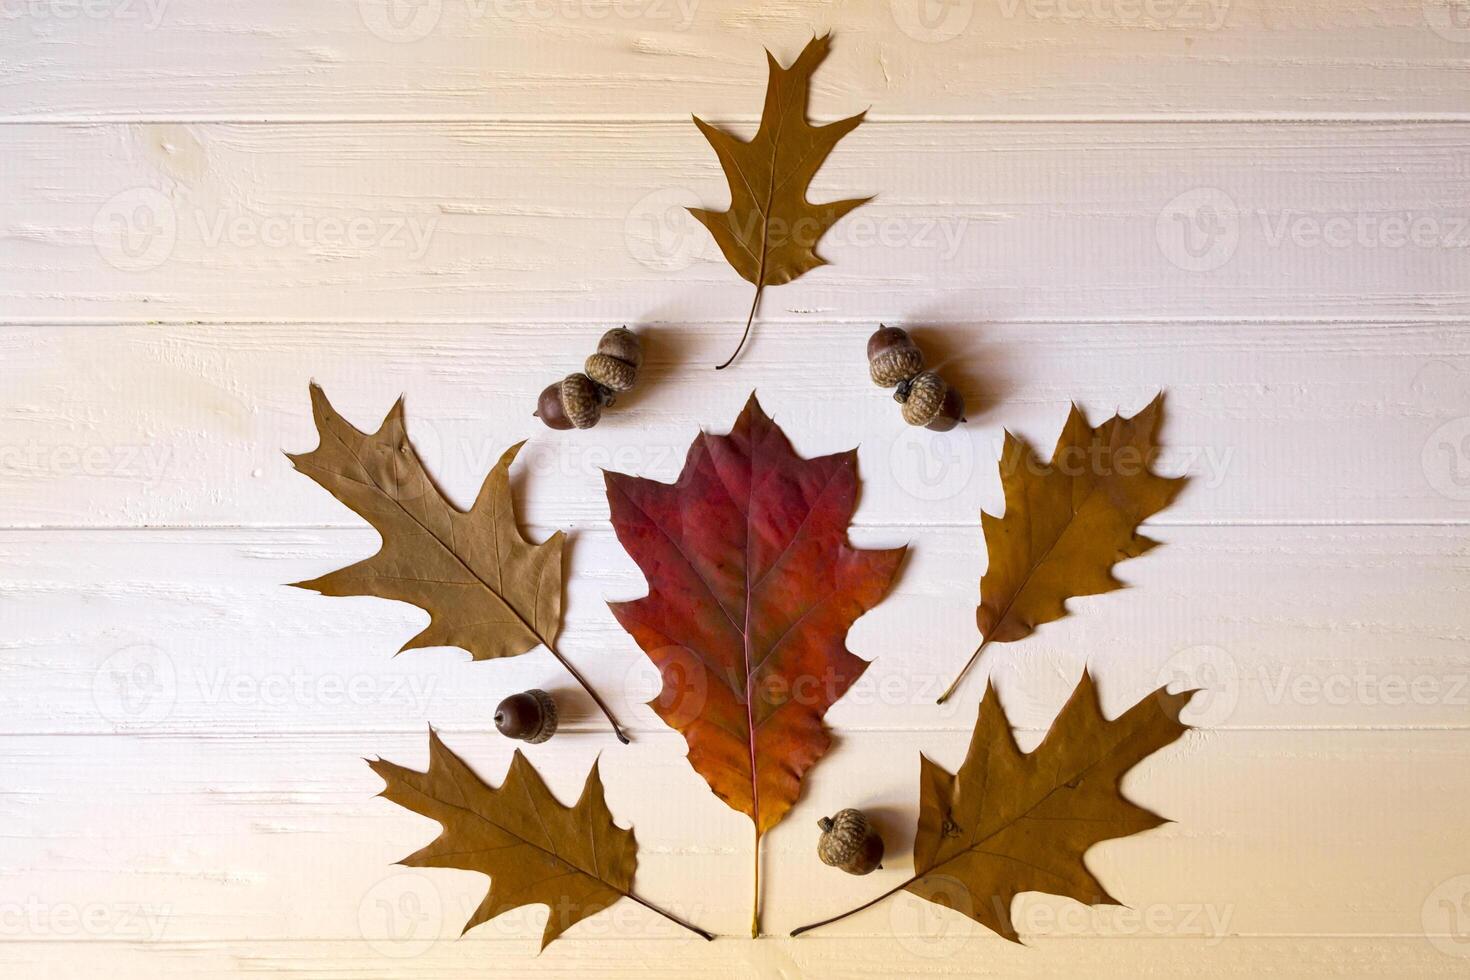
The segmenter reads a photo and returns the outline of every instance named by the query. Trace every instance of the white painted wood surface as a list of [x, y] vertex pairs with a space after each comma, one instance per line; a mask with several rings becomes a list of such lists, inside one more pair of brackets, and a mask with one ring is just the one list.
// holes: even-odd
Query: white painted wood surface
[[[0, 811], [0, 970], [13, 977], [502, 977], [1463, 976], [1470, 958], [1470, 715], [1470, 339], [1470, 8], [1461, 0], [993, 0], [738, 4], [732, 0], [343, 0], [233, 4], [195, 0], [20, 0], [0, 4]], [[428, 723], [493, 780], [511, 751], [488, 722], [496, 699], [531, 684], [566, 692], [567, 732], [530, 753], [565, 797], [600, 756], [614, 814], [638, 828], [641, 890], [716, 931], [740, 933], [748, 903], [749, 825], [716, 802], [647, 707], [653, 673], [603, 605], [644, 587], [608, 528], [601, 467], [671, 479], [695, 430], [726, 428], [752, 388], [808, 455], [860, 445], [859, 544], [912, 547], [895, 594], [855, 626], [850, 645], [875, 666], [830, 716], [839, 744], [767, 847], [766, 924], [773, 934], [867, 899], [909, 868], [919, 752], [956, 765], [986, 674], [1031, 744], [1086, 664], [1116, 711], [1163, 683], [1207, 686], [1188, 716], [1200, 729], [1139, 768], [1124, 789], [1178, 822], [1092, 851], [1088, 862], [1134, 912], [1026, 895], [1016, 906], [1025, 949], [902, 898], [803, 939], [693, 941], [626, 902], [535, 956], [541, 911], [512, 914], [454, 941], [483, 877], [393, 868], [433, 827], [380, 799], [363, 755], [422, 764]], [[406, 394], [412, 433], [449, 492], [463, 502], [503, 446], [532, 436], [515, 478], [531, 533], [572, 532], [565, 650], [614, 701], [636, 740], [618, 747], [544, 652], [484, 665], [448, 649], [391, 656], [425, 614], [381, 599], [326, 599], [282, 586], [372, 552], [376, 537], [279, 455], [312, 445], [305, 384], [314, 377], [361, 427]], [[1167, 389], [1166, 468], [1194, 481], [1152, 530], [1165, 546], [1118, 569], [1129, 590], [1074, 602], [1075, 615], [988, 657], [952, 705], [929, 703], [974, 643], [982, 507], [1000, 506], [994, 455], [1004, 427], [1048, 448], [1073, 398], [1094, 417], [1137, 407]], [[817, 116], [872, 109], [819, 176], [813, 195], [879, 194], [831, 233], [828, 267], [768, 294], [754, 342], [733, 371], [709, 371], [735, 340], [749, 295], [679, 208], [725, 201], [724, 180], [688, 113], [752, 127], [764, 80], [761, 43], [788, 59], [813, 29], [838, 36], [815, 90]], [[944, 437], [916, 436], [865, 377], [861, 343], [878, 320], [911, 326], [972, 402], [971, 425]], [[528, 417], [535, 392], [579, 363], [603, 327], [638, 324], [651, 348], [642, 388], [589, 433], [550, 433]], [[843, 804], [872, 808], [891, 842], [887, 868], [850, 880], [816, 862], [814, 819]]]

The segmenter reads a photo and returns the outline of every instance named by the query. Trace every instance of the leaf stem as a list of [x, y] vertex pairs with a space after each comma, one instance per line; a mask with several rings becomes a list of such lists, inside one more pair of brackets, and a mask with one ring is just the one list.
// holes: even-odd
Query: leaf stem
[[990, 641], [989, 637], [985, 637], [982, 641], [952, 683], [937, 699], [936, 704], [944, 704], [956, 691], [960, 684], [977, 661]]
[[751, 938], [758, 938], [760, 934], [760, 909], [761, 887], [760, 881], [761, 835], [758, 825], [755, 832], [753, 867], [754, 865]]
[[747, 340], [764, 288], [764, 284], [759, 284], [756, 289], [743, 334], [736, 349], [725, 362], [717, 366], [715, 370], [723, 370], [733, 362], [739, 354]]
[[624, 893], [626, 897], [674, 923], [698, 935], [706, 941], [713, 941], [714, 935], [685, 921], [671, 913], [651, 903], [632, 893]]
[[547, 648], [589, 695], [610, 723], [619, 741], [623, 744], [630, 744], [630, 739], [609, 708], [596, 691], [581, 674], [555, 647], [548, 643]]
[[838, 921], [865, 910], [904, 889], [916, 881], [918, 877], [913, 877], [858, 907], [821, 921], [797, 928], [791, 932], [790, 936], [795, 937], [807, 932]]

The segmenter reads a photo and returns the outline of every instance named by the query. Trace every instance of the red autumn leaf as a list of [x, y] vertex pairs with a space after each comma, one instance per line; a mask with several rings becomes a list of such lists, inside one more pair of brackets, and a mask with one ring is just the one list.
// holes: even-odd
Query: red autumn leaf
[[672, 485], [615, 473], [605, 474], [612, 520], [619, 539], [650, 582], [647, 598], [612, 604], [614, 614], [660, 670], [663, 690], [651, 704], [662, 719], [685, 735], [690, 763], [727, 805], [753, 818], [757, 839], [782, 819], [799, 796], [803, 775], [829, 750], [831, 739], [822, 717], [869, 665], [846, 649], [845, 637], [853, 622], [887, 593], [905, 550], [858, 550], [845, 541], [857, 494], [856, 451], [803, 460], [752, 396], [728, 437], [702, 433], [693, 441], [680, 479]]

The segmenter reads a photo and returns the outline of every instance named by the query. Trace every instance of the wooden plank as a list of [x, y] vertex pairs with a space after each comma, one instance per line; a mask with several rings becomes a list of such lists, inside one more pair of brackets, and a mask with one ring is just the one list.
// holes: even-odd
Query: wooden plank
[[381, 0], [339, 0], [303, 8], [284, 0], [221, 7], [206, 0], [111, 0], [87, 5], [15, 4], [5, 13], [12, 26], [1, 45], [0, 105], [6, 118], [367, 118], [440, 116], [753, 114], [764, 87], [763, 43], [789, 61], [812, 32], [835, 31], [838, 47], [818, 78], [817, 111], [979, 116], [1267, 114], [1276, 115], [1465, 113], [1465, 29], [1442, 0], [1184, 0], [1150, 3], [1005, 0], [928, 6], [916, 0], [860, 0], [831, 10], [795, 3], [740, 4], [734, 0], [439, 0], [397, 5]]
[[533, 939], [483, 938], [479, 931], [457, 942], [438, 941], [421, 951], [407, 930], [402, 945], [415, 952], [410, 956], [386, 952], [367, 941], [173, 943], [147, 944], [36, 942], [0, 943], [0, 961], [19, 976], [44, 976], [64, 963], [78, 974], [153, 980], [209, 980], [258, 973], [356, 980], [401, 980], [414, 977], [450, 980], [535, 976], [547, 980], [585, 980], [589, 976], [618, 980], [678, 980], [701, 975], [746, 978], [798, 971], [802, 977], [836, 980], [890, 980], [895, 976], [957, 980], [978, 977], [1049, 978], [1066, 974], [1086, 962], [1089, 976], [1129, 978], [1213, 978], [1221, 975], [1270, 976], [1285, 973], [1302, 978], [1463, 977], [1464, 960], [1438, 951], [1422, 937], [1230, 937], [1220, 940], [1125, 940], [1118, 938], [1028, 938], [1024, 947], [987, 937], [942, 933], [936, 937], [872, 938], [724, 939], [716, 943], [644, 942], [635, 956], [608, 955], [622, 950], [603, 936], [579, 940], [573, 932], [537, 957]]
[[[432, 934], [452, 936], [483, 894], [484, 878], [469, 873], [408, 871], [390, 864], [434, 837], [433, 823], [374, 796], [381, 784], [360, 758], [377, 754], [412, 766], [425, 764], [426, 735], [364, 732], [341, 735], [245, 736], [5, 736], [0, 754], [0, 809], [10, 829], [0, 846], [7, 891], [49, 909], [92, 903], [132, 911], [155, 931], [117, 939], [161, 938], [170, 942], [386, 940], [394, 935], [381, 907], [404, 908], [411, 893], [435, 920]], [[1462, 732], [1214, 732], [1192, 734], [1142, 765], [1124, 782], [1127, 795], [1177, 821], [1147, 834], [1095, 847], [1087, 863], [1124, 903], [1160, 916], [1156, 937], [1359, 935], [1369, 950], [1376, 936], [1422, 936], [1424, 909], [1442, 882], [1466, 874], [1462, 817], [1470, 796], [1470, 739]], [[953, 768], [963, 755], [966, 737], [953, 733], [844, 733], [841, 743], [811, 777], [796, 810], [765, 839], [766, 926], [776, 934], [880, 895], [909, 874], [919, 752]], [[554, 741], [527, 750], [559, 796], [570, 798], [599, 752], [612, 813], [637, 829], [641, 850], [639, 893], [719, 932], [735, 935], [748, 921], [751, 824], [716, 800], [683, 760], [680, 738], [644, 736], [627, 748], [589, 740]], [[841, 878], [814, 854], [818, 816], [844, 805], [865, 806], [881, 821], [891, 850], [884, 869], [862, 879]], [[914, 901], [901, 898], [830, 926], [830, 937], [971, 937], [980, 950], [999, 944], [952, 916], [924, 916]], [[1015, 910], [1029, 933], [1126, 938], [1140, 926], [1122, 910], [1085, 915], [1061, 900], [1029, 895]], [[701, 945], [636, 906], [580, 932]], [[514, 744], [498, 736], [460, 733], [447, 740], [489, 779], [500, 780]], [[542, 913], [525, 911], [483, 931], [533, 948]]]
[[1162, 388], [1169, 393], [1162, 469], [1193, 474], [1193, 483], [1159, 522], [1465, 522], [1470, 516], [1463, 437], [1470, 417], [1470, 338], [1463, 324], [1017, 324], [937, 323], [918, 316], [914, 334], [970, 402], [970, 424], [946, 435], [906, 427], [889, 395], [868, 381], [864, 353], [868, 323], [765, 324], [735, 370], [709, 371], [733, 342], [731, 325], [644, 325], [648, 358], [639, 387], [587, 432], [551, 432], [530, 416], [540, 387], [579, 366], [605, 324], [428, 325], [328, 324], [0, 328], [0, 496], [5, 524], [13, 526], [296, 525], [360, 526], [356, 517], [291, 468], [282, 451], [303, 451], [316, 444], [306, 388], [313, 377], [354, 424], [374, 429], [399, 393], [406, 393], [411, 434], [428, 466], [453, 497], [467, 503], [505, 445], [530, 437], [516, 472], [523, 475], [522, 514], [534, 523], [575, 528], [607, 520], [602, 468], [672, 480], [697, 429], [726, 430], [753, 389], [806, 455], [859, 447], [864, 488], [857, 521], [866, 525], [977, 524], [980, 508], [1002, 509], [997, 462], [1005, 428], [1030, 438], [1048, 456], [1072, 399], [1097, 422], [1115, 409], [1134, 413]]
[[1028, 938], [1024, 947], [989, 937], [958, 935], [935, 923], [936, 937], [763, 939], [757, 942], [726, 938], [716, 943], [644, 942], [635, 956], [609, 955], [623, 951], [604, 936], [579, 940], [573, 931], [537, 957], [534, 939], [484, 938], [479, 931], [454, 943], [443, 939], [421, 950], [407, 930], [402, 944], [414, 955], [394, 955], [365, 940], [133, 944], [44, 941], [0, 944], [0, 962], [20, 976], [45, 976], [63, 963], [78, 974], [153, 980], [211, 980], [255, 973], [356, 980], [399, 980], [416, 977], [450, 980], [535, 976], [547, 980], [585, 980], [589, 975], [610, 980], [678, 980], [701, 975], [746, 978], [797, 972], [803, 977], [836, 980], [890, 980], [895, 976], [957, 980], [980, 977], [1049, 978], [1075, 971], [1078, 963], [1087, 963], [1088, 975], [1103, 978], [1213, 978], [1223, 975], [1256, 976], [1289, 975], [1300, 980], [1463, 976], [1464, 960], [1438, 951], [1422, 937], [1229, 937], [1222, 939], [1153, 941], [1112, 937]]
[[[911, 555], [894, 593], [854, 626], [849, 646], [874, 664], [827, 718], [839, 731], [968, 731], [986, 674], [992, 675], [1016, 725], [1040, 732], [1087, 665], [1099, 676], [1109, 709], [1118, 711], [1161, 685], [1204, 687], [1185, 719], [1211, 729], [1465, 728], [1470, 674], [1461, 597], [1470, 551], [1461, 528], [1169, 528], [1163, 548], [1118, 569], [1133, 589], [1071, 602], [1076, 615], [1045, 626], [1027, 641], [989, 651], [960, 696], [940, 708], [933, 703], [975, 646], [974, 612], [984, 551], [974, 529], [867, 529], [855, 535], [862, 546], [910, 544]], [[0, 536], [0, 583], [8, 624], [0, 642], [0, 723], [8, 734], [159, 733], [206, 737], [278, 733], [421, 732], [428, 721], [453, 732], [487, 732], [494, 704], [511, 692], [537, 686], [558, 692], [566, 721], [556, 745], [613, 744], [594, 708], [545, 651], [479, 664], [457, 649], [392, 654], [427, 622], [417, 608], [374, 598], [327, 598], [282, 586], [368, 556], [377, 542], [372, 531], [284, 531], [8, 532]], [[573, 537], [567, 612], [560, 646], [640, 735], [665, 730], [647, 706], [660, 685], [651, 665], [612, 618], [603, 601], [644, 595], [643, 577], [606, 530], [583, 530]]]
[[[0, 301], [10, 321], [352, 320], [493, 322], [560, 321], [727, 323], [746, 314], [752, 291], [719, 258], [683, 205], [721, 205], [728, 195], [714, 155], [690, 123], [510, 122], [256, 125], [15, 125], [3, 129], [8, 164], [7, 235], [0, 238]], [[1469, 127], [1462, 125], [974, 124], [912, 123], [860, 127], [834, 154], [813, 186], [813, 199], [874, 192], [879, 197], [835, 227], [823, 245], [832, 265], [769, 293], [763, 315], [796, 321], [942, 319], [975, 326], [996, 322], [1216, 319], [1376, 320], [1462, 318], [1470, 314]]]

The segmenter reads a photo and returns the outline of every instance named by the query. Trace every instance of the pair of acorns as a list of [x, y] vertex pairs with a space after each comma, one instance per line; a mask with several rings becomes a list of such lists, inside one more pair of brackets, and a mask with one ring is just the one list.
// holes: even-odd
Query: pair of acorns
[[631, 390], [636, 383], [642, 360], [641, 344], [637, 335], [623, 326], [607, 331], [600, 339], [597, 351], [586, 359], [583, 372], [574, 373], [546, 387], [539, 396], [536, 414], [549, 428], [560, 430], [592, 428], [600, 420], [603, 409], [614, 404], [617, 394]]
[[[603, 409], [614, 405], [617, 395], [634, 388], [643, 359], [639, 337], [624, 326], [605, 332], [599, 342], [597, 352], [587, 357], [583, 372], [574, 373], [548, 386], [540, 393], [536, 415], [550, 428], [561, 430], [591, 428], [599, 422]], [[903, 329], [881, 326], [868, 340], [867, 351], [871, 379], [880, 386], [895, 389], [894, 397], [902, 406], [902, 416], [908, 424], [944, 432], [965, 421], [963, 396], [935, 371], [925, 369], [924, 354]]]
[[934, 431], [947, 431], [964, 421], [965, 404], [962, 395], [933, 370], [925, 370], [925, 360], [922, 352], [904, 329], [881, 326], [868, 340], [867, 351], [871, 379], [881, 387], [895, 388], [894, 398], [901, 404], [903, 417], [910, 425], [923, 426]]

